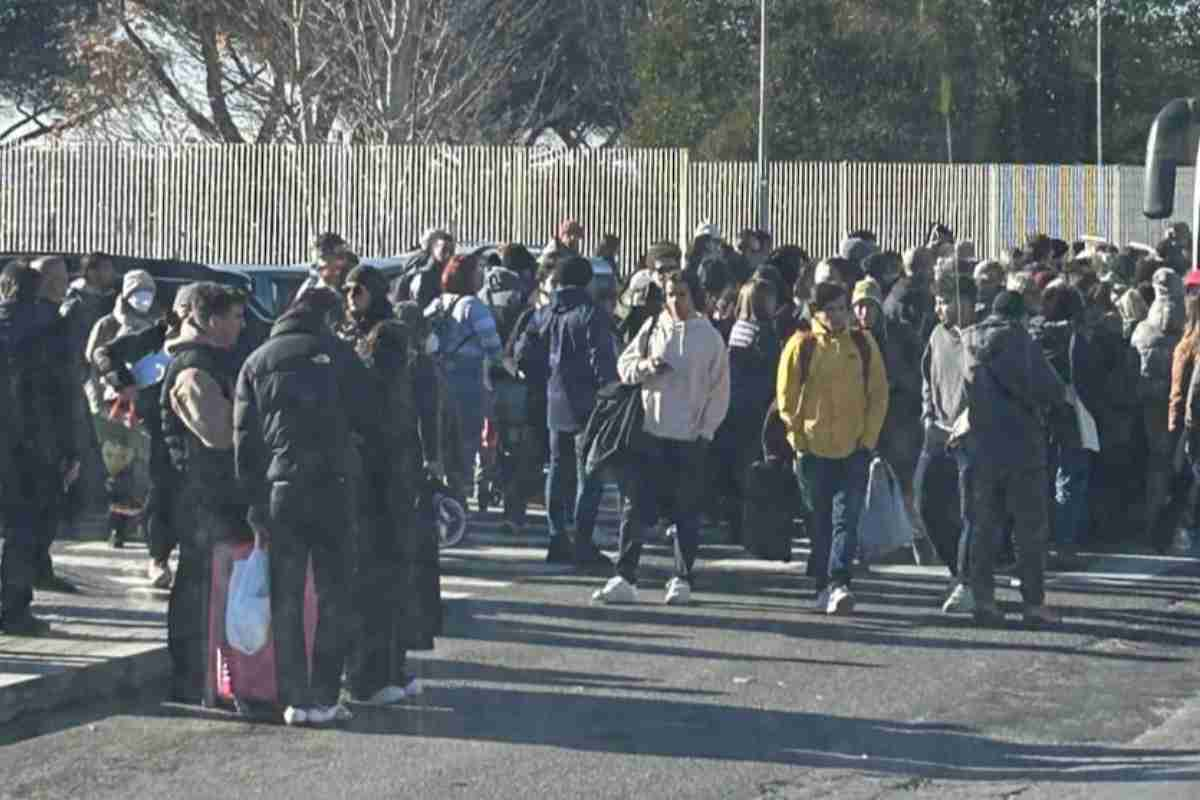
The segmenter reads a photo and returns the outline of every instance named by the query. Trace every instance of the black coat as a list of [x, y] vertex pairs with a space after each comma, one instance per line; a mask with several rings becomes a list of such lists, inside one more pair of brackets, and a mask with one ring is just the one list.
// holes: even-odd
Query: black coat
[[396, 620], [392, 630], [393, 645], [403, 650], [429, 650], [442, 625], [439, 558], [437, 530], [421, 494], [424, 490], [422, 456], [418, 438], [413, 363], [406, 334], [396, 321], [382, 319], [360, 325], [343, 332], [364, 365], [373, 409], [380, 422], [374, 438], [355, 437], [358, 447], [350, 454], [350, 493], [355, 516], [355, 590], [376, 603], [388, 603]]
[[[163, 349], [167, 335], [167, 325], [161, 322], [141, 331], [126, 334], [96, 348], [93, 354], [93, 365], [105, 383], [118, 392], [137, 383], [127, 366]], [[161, 384], [154, 384], [138, 391], [136, 403], [137, 415], [142, 418], [151, 440], [150, 465], [151, 478], [158, 484], [169, 479], [169, 458], [162, 433], [161, 414]]]
[[285, 314], [274, 325], [269, 339], [249, 357], [239, 373], [234, 406], [234, 445], [237, 476], [253, 505], [267, 503], [271, 484], [278, 481], [311, 486], [345, 478], [352, 429], [371, 439], [377, 435], [378, 414], [368, 395], [369, 375], [349, 345], [331, 333], [322, 314]]
[[70, 366], [66, 362], [60, 338], [65, 336], [62, 319], [45, 304], [14, 300], [0, 303], [0, 352], [3, 356], [4, 401], [6, 405], [3, 432], [0, 442], [0, 488], [7, 502], [45, 502], [58, 493], [57, 479], [63, 462], [74, 458], [73, 426], [74, 400], [80, 388], [70, 391]]
[[[1108, 373], [1090, 336], [1072, 321], [1049, 322], [1043, 317], [1035, 317], [1029, 324], [1030, 335], [1063, 383], [1073, 385], [1084, 406], [1095, 416], [1104, 404], [1105, 380]], [[1073, 407], [1059, 406], [1054, 408], [1048, 420], [1051, 436], [1054, 443], [1064, 447], [1077, 448], [1081, 446], [1079, 429]]]

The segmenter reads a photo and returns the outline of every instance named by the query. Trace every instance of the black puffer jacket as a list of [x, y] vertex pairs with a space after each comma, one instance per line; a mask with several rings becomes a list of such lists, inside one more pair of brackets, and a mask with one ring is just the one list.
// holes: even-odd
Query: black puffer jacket
[[74, 407], [67, 400], [76, 396], [67, 392], [68, 365], [53, 360], [61, 356], [54, 338], [62, 333], [61, 319], [56, 315], [47, 313], [44, 304], [15, 300], [0, 303], [0, 354], [3, 358], [4, 400], [6, 404], [2, 439], [4, 475], [0, 477], [0, 485], [10, 502], [21, 498], [11, 493], [25, 486], [24, 499], [30, 500], [29, 490], [52, 491], [54, 487], [32, 487], [28, 479], [49, 473], [74, 456], [71, 417]]
[[252, 504], [265, 504], [269, 499], [271, 483], [282, 482], [313, 486], [346, 477], [350, 430], [359, 430], [368, 440], [377, 435], [370, 420], [378, 416], [366, 393], [370, 382], [364, 366], [347, 343], [335, 337], [328, 328], [325, 309], [316, 313], [297, 311], [287, 313], [274, 324], [269, 339], [248, 358], [238, 377], [234, 413], [234, 445], [237, 477]]

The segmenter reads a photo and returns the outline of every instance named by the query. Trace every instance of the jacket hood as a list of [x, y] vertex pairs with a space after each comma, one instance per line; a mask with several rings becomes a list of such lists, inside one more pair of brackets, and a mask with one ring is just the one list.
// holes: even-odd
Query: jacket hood
[[976, 363], [986, 363], [994, 359], [1003, 348], [1007, 340], [1020, 331], [1020, 324], [1009, 319], [993, 315], [961, 332], [961, 339], [968, 357]]
[[201, 345], [216, 346], [212, 339], [196, 325], [193, 319], [187, 318], [181, 326], [179, 334], [165, 343], [164, 349], [168, 355], [175, 355], [179, 350], [188, 346]]
[[143, 270], [133, 270], [125, 274], [122, 285], [121, 296], [122, 299], [127, 299], [135, 292], [141, 290], [156, 291], [156, 285], [151, 275], [147, 272]]
[[1182, 333], [1185, 322], [1184, 295], [1182, 280], [1174, 271], [1168, 268], [1161, 268], [1154, 273], [1152, 282], [1155, 293], [1155, 299], [1148, 312], [1147, 320], [1157, 328], [1165, 333], [1177, 334]]

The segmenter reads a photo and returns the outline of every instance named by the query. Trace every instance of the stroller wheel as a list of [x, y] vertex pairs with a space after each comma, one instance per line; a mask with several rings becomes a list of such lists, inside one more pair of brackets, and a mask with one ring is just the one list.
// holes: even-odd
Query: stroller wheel
[[439, 538], [439, 547], [444, 548], [452, 548], [462, 543], [466, 536], [467, 516], [464, 507], [455, 499], [449, 496], [441, 495], [436, 498], [434, 506], [435, 517]]

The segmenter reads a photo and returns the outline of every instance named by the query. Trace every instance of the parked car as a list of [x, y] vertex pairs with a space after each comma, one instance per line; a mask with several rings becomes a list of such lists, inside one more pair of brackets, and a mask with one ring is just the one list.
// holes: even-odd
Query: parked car
[[[173, 304], [176, 293], [183, 285], [203, 281], [209, 281], [244, 290], [249, 294], [246, 317], [247, 324], [237, 348], [239, 356], [245, 356], [266, 339], [274, 316], [253, 294], [251, 281], [243, 274], [194, 262], [172, 259], [150, 259], [113, 255], [112, 260], [119, 276], [136, 269], [147, 271], [156, 283], [156, 305], [161, 309], [169, 308]], [[79, 274], [84, 253], [40, 252], [0, 252], [0, 270], [11, 261], [19, 258], [31, 262], [37, 258], [49, 255], [61, 256], [67, 263], [68, 271], [73, 277]]]

